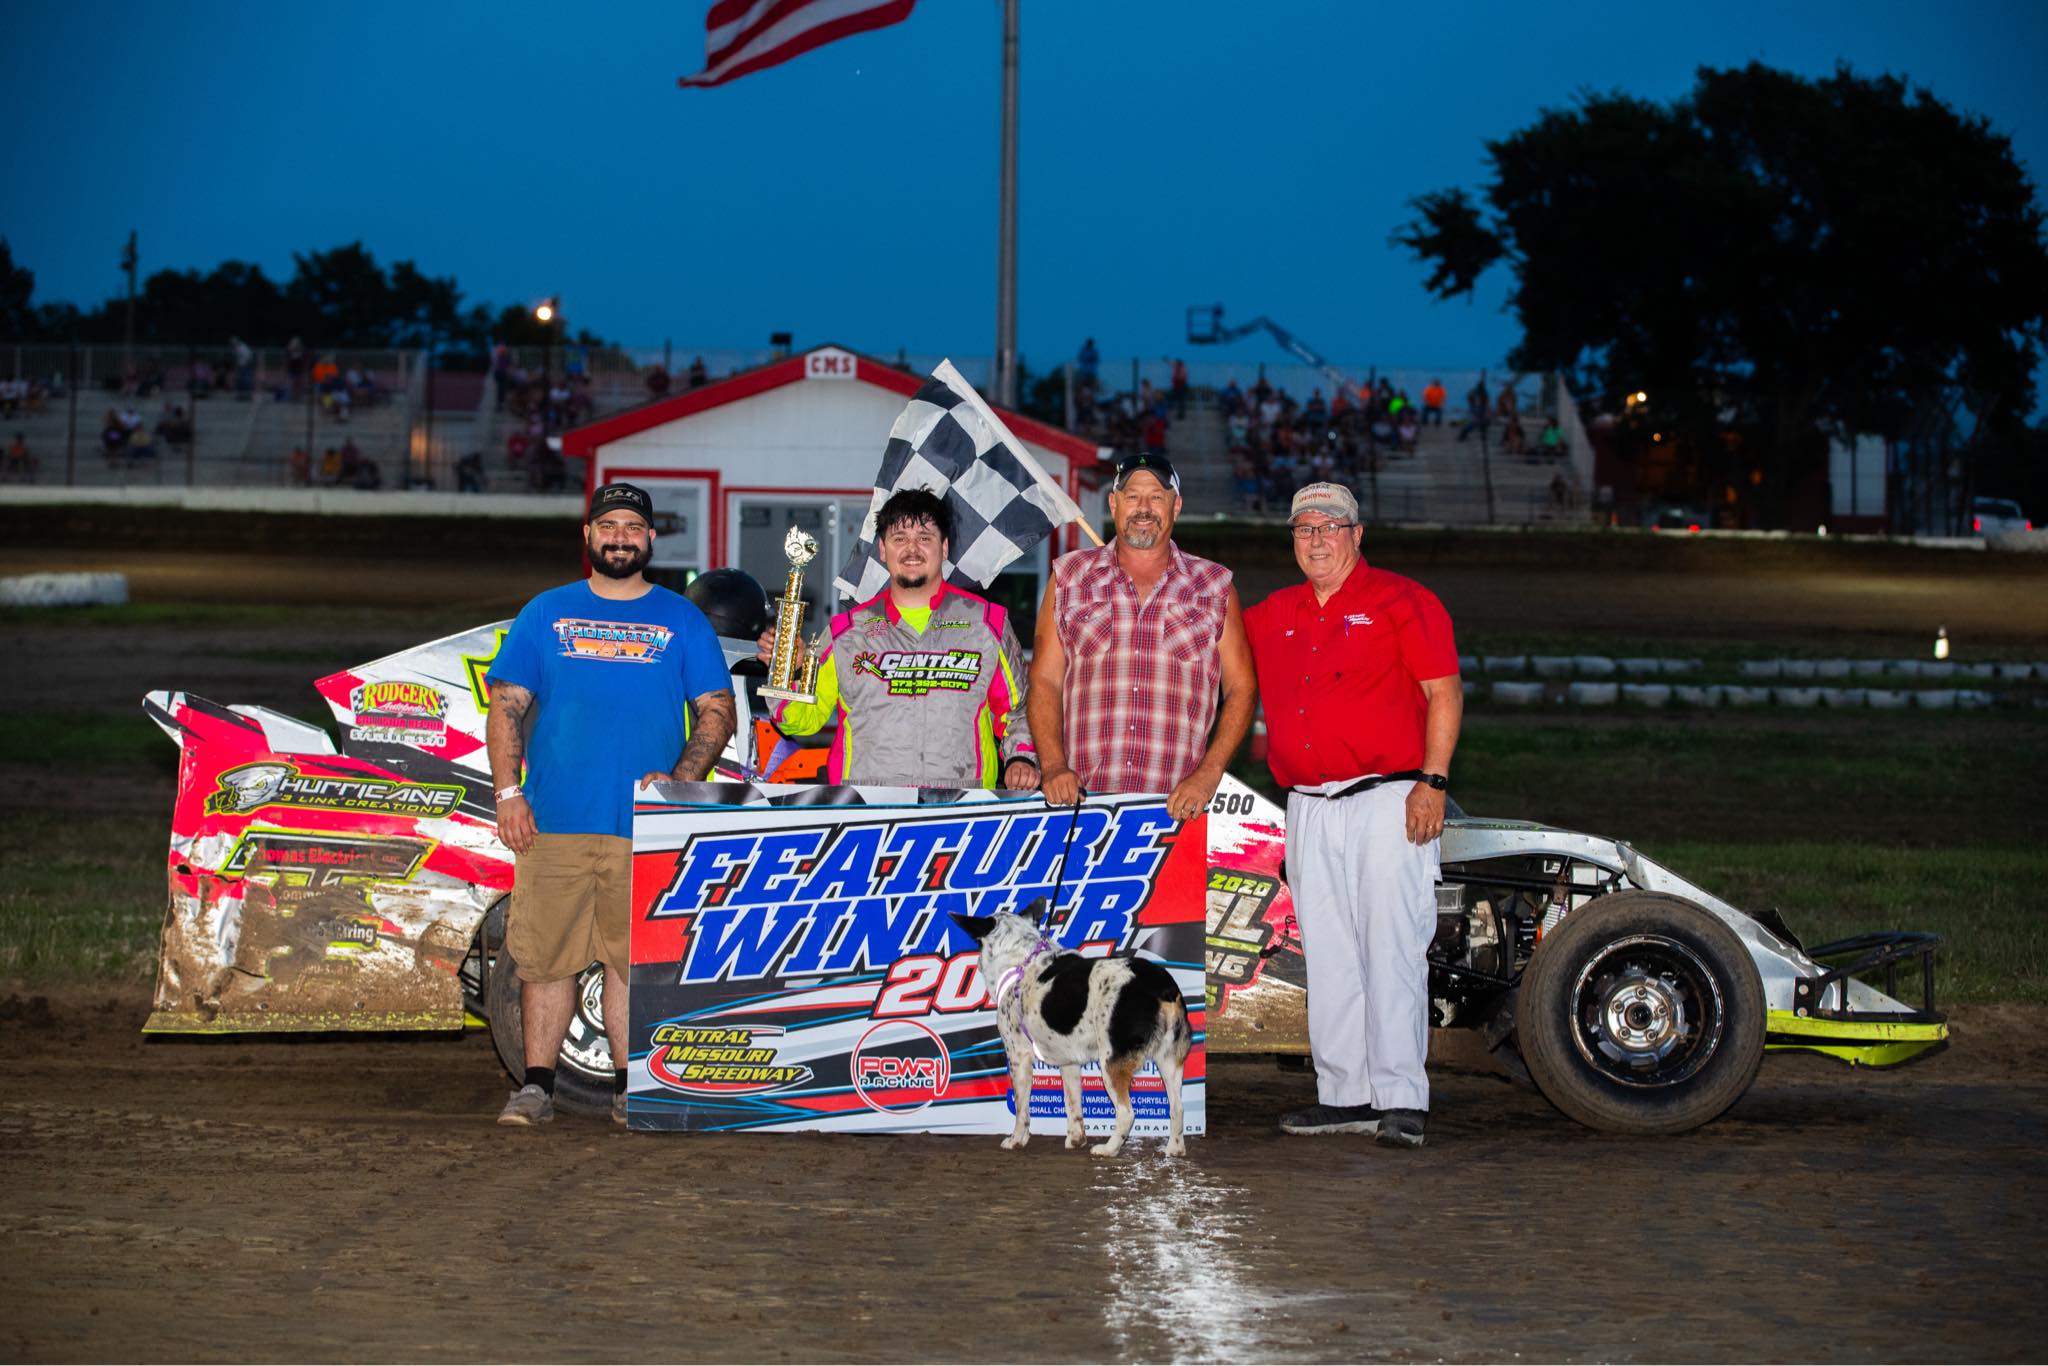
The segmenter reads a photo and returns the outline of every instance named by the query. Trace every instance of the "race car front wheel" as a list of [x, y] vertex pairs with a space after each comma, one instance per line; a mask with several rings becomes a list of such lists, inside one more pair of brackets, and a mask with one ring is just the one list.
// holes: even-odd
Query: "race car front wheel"
[[1519, 989], [1517, 1020], [1520, 1052], [1536, 1085], [1561, 1112], [1597, 1130], [1645, 1134], [1683, 1132], [1714, 1120], [1746, 1092], [1757, 1072], [1763, 1055], [1766, 1011], [1760, 976], [1735, 932], [1710, 913], [1678, 896], [1631, 890], [1606, 896], [1569, 913], [1538, 945]]
[[[555, 1102], [558, 1110], [594, 1117], [609, 1116], [612, 1097], [612, 1062], [602, 1016], [603, 967], [593, 963], [577, 978], [577, 1002], [556, 1068]], [[503, 901], [490, 912], [480, 933], [480, 945], [489, 962], [485, 1009], [496, 1051], [515, 1083], [524, 1077], [525, 1065], [519, 980], [513, 958], [503, 944]]]

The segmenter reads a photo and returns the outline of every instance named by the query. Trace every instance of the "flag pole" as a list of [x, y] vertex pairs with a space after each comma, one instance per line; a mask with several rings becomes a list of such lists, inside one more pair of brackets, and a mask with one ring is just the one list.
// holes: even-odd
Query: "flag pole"
[[997, 402], [1012, 409], [1018, 405], [1018, 371], [1016, 337], [1017, 137], [1019, 0], [1004, 0], [1002, 53], [998, 273], [996, 354], [993, 391]]
[[1059, 484], [1052, 480], [1044, 469], [961, 374], [949, 359], [942, 359], [931, 375], [948, 385], [969, 405], [1038, 484], [1052, 494], [1068, 520], [1078, 527], [1099, 547], [1105, 543], [1079, 507]]

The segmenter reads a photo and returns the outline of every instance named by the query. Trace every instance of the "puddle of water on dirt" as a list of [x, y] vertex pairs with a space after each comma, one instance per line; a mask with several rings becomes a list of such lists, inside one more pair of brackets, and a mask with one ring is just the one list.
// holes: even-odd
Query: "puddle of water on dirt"
[[1105, 1225], [1102, 1243], [1112, 1277], [1104, 1308], [1106, 1325], [1125, 1359], [1159, 1358], [1162, 1344], [1171, 1344], [1171, 1360], [1244, 1360], [1262, 1357], [1260, 1313], [1278, 1308], [1282, 1298], [1252, 1283], [1239, 1270], [1249, 1193], [1209, 1178], [1187, 1160], [1149, 1157], [1102, 1164], [1092, 1190], [1102, 1202]]

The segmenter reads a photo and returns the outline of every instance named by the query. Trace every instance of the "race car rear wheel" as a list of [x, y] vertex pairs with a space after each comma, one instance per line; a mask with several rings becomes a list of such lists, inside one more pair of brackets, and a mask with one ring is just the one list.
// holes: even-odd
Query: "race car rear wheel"
[[1517, 1018], [1519, 1049], [1538, 1088], [1561, 1112], [1595, 1129], [1639, 1134], [1676, 1133], [1700, 1126], [1719, 1116], [1749, 1088], [1762, 1061], [1766, 1016], [1761, 977], [1735, 932], [1710, 913], [1680, 897], [1633, 890], [1609, 895], [1571, 912], [1539, 944], [1520, 985]]
[[[555, 1100], [557, 1108], [569, 1113], [598, 1117], [609, 1115], [612, 1098], [612, 1063], [602, 1018], [603, 966], [593, 963], [577, 978], [577, 1003], [556, 1068]], [[496, 1051], [515, 1083], [525, 1076], [520, 983], [511, 953], [503, 946], [502, 910], [495, 906], [480, 932], [482, 949], [491, 954], [487, 987], [487, 1014]]]

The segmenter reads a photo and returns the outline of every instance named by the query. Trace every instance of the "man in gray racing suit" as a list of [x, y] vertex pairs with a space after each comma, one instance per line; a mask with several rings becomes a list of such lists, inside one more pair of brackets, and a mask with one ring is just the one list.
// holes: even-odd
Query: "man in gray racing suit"
[[[826, 768], [829, 782], [899, 786], [1037, 789], [1040, 780], [1026, 719], [1020, 645], [1004, 608], [944, 582], [941, 569], [950, 552], [951, 513], [941, 498], [921, 487], [892, 494], [876, 515], [876, 547], [891, 580], [882, 593], [833, 619], [819, 660], [815, 703], [777, 702], [771, 718], [784, 735], [815, 735], [837, 712], [839, 720]], [[760, 637], [760, 658], [772, 657], [773, 631]]]

